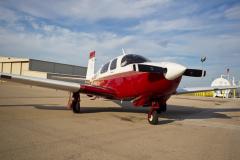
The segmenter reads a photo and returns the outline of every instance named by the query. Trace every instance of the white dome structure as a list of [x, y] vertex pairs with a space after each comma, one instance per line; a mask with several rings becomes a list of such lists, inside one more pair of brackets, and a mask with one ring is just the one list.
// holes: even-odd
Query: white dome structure
[[[226, 87], [227, 86], [231, 86], [231, 83], [226, 79], [221, 77], [216, 79], [211, 83], [212, 88], [213, 87], [217, 87], [222, 86]], [[217, 97], [229, 98], [230, 89], [229, 91], [229, 89], [227, 90], [220, 90], [214, 91], [214, 95], [212, 96]]]

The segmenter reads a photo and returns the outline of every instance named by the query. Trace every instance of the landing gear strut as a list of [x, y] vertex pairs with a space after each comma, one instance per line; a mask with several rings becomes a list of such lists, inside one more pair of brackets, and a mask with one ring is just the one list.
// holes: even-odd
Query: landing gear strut
[[76, 93], [73, 93], [71, 102], [70, 103], [70, 107], [73, 111], [75, 113], [80, 113], [80, 96], [79, 92], [74, 92]]
[[165, 112], [166, 110], [166, 103], [162, 104], [161, 105], [159, 101], [155, 101], [151, 103], [153, 104], [152, 105], [150, 110], [148, 114], [148, 122], [153, 125], [159, 124], [158, 123], [159, 114], [162, 112]]

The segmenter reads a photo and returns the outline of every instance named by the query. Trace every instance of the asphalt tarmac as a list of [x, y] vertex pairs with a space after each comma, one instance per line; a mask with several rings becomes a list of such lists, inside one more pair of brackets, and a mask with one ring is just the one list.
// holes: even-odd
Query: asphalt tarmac
[[157, 126], [149, 125], [146, 119], [148, 108], [136, 108], [122, 107], [118, 104], [103, 99], [91, 100], [87, 96], [82, 96], [81, 103], [82, 114], [74, 114], [65, 107], [68, 99], [68, 92], [22, 85], [11, 83], [0, 83], [0, 160], [28, 160], [32, 159], [37, 160], [46, 160], [50, 159], [65, 160], [93, 160], [97, 159], [106, 160], [145, 160], [149, 159], [178, 160], [207, 160], [240, 160], [240, 99], [219, 99], [202, 97], [184, 96], [173, 96], [168, 103], [168, 111], [160, 116], [160, 122]]

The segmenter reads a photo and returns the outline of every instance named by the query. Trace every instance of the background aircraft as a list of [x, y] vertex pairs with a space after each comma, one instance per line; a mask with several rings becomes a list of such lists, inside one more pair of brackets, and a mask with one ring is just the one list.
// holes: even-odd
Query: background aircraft
[[[142, 56], [134, 54], [124, 54], [111, 60], [101, 67], [99, 71], [95, 74], [95, 51], [90, 53], [86, 78], [86, 83], [81, 85], [77, 83], [55, 80], [31, 77], [10, 74], [0, 73], [0, 78], [8, 81], [12, 81], [20, 83], [44, 87], [69, 91], [73, 93], [69, 105], [74, 113], [80, 113], [80, 93], [86, 94], [91, 97], [95, 96], [113, 100], [130, 101], [137, 107], [142, 106], [149, 106], [150, 110], [148, 114], [148, 122], [151, 124], [158, 124], [158, 117], [161, 112], [165, 112], [167, 109], [166, 101], [172, 96], [170, 95], [189, 93], [202, 91], [219, 90], [226, 89], [226, 87], [210, 87], [186, 88], [178, 89], [182, 76], [200, 77], [206, 75], [206, 72], [198, 69], [189, 69], [182, 65], [170, 62], [153, 62]], [[227, 87], [229, 89], [237, 87]]]

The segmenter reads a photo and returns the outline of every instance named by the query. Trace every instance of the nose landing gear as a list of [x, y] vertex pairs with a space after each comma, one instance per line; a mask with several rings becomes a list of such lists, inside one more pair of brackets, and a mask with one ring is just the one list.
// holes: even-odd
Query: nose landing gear
[[152, 105], [150, 110], [148, 114], [148, 122], [153, 125], [159, 124], [158, 123], [159, 114], [162, 112], [165, 112], [166, 110], [166, 103], [162, 104], [158, 101], [154, 102], [152, 102]]

